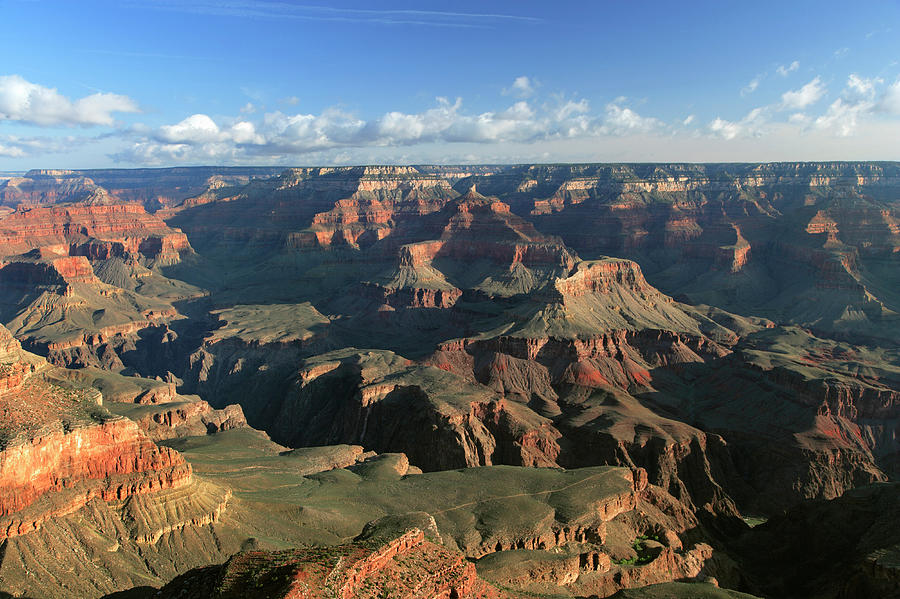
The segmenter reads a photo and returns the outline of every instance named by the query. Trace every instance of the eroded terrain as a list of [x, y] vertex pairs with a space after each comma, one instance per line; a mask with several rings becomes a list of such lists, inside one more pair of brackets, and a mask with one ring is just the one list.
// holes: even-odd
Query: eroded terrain
[[[22, 596], [100, 596], [130, 589], [134, 596], [235, 596], [252, 585], [262, 596], [433, 597], [866, 597], [900, 592], [896, 555], [900, 531], [880, 515], [891, 510], [900, 457], [900, 166], [893, 163], [785, 163], [756, 165], [572, 165], [262, 169], [163, 169], [81, 172], [34, 171], [0, 186], [0, 366], [0, 591]], [[859, 529], [843, 530], [839, 515], [853, 513]], [[811, 546], [789, 550], [800, 538], [814, 538]]]

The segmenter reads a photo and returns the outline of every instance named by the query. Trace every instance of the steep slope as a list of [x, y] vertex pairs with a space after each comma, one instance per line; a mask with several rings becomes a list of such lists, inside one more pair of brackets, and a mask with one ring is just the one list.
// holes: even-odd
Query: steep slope
[[729, 353], [728, 347], [715, 342], [701, 332], [701, 323], [645, 282], [638, 266], [630, 261], [610, 259], [593, 262], [576, 262], [571, 272], [520, 305], [506, 324], [475, 337], [443, 342], [427, 362], [481, 383], [547, 417], [564, 438], [558, 462], [569, 466], [609, 463], [647, 467], [654, 481], [685, 501], [715, 509], [732, 509], [721, 487], [729, 475], [730, 461], [721, 439], [654, 412], [630, 396], [653, 388], [652, 371], [717, 359]]
[[83, 176], [70, 171], [30, 171], [22, 177], [13, 177], [0, 182], [0, 205], [12, 207], [30, 207], [48, 204], [67, 203], [103, 204], [112, 202], [108, 192], [89, 177]]
[[0, 452], [0, 533], [5, 539], [34, 531], [50, 518], [76, 511], [96, 499], [121, 501], [131, 496], [178, 488], [191, 483], [191, 468], [176, 451], [154, 445], [132, 421], [112, 415], [101, 406], [103, 396], [94, 389], [81, 389], [60, 385], [53, 368], [39, 358], [21, 350], [5, 328], [0, 327], [0, 337], [6, 340], [3, 356], [4, 390], [0, 393], [2, 448]]
[[900, 595], [900, 535], [895, 517], [900, 504], [900, 485], [893, 483], [874, 485], [849, 491], [839, 499], [803, 503], [744, 534], [738, 542], [738, 552], [749, 577], [761, 595], [784, 597], [860, 599], [864, 597], [895, 597]]
[[344, 597], [374, 598], [387, 596], [400, 598], [469, 599], [500, 599], [511, 595], [502, 594], [479, 579], [472, 564], [465, 561], [463, 556], [426, 540], [421, 530], [414, 529], [386, 543], [363, 542], [326, 548], [317, 547], [274, 553], [253, 552], [236, 555], [223, 565], [189, 573], [173, 581], [160, 591], [164, 596], [237, 598], [246, 596], [247, 589], [253, 588], [255, 596], [271, 598], [305, 597], [309, 598]]
[[93, 365], [116, 369], [124, 368], [120, 355], [123, 344], [133, 343], [141, 331], [162, 326], [179, 315], [171, 302], [201, 295], [200, 289], [165, 277], [157, 271], [160, 266], [175, 263], [193, 251], [184, 234], [169, 227], [138, 205], [79, 205], [20, 209], [0, 219], [0, 318], [30, 349], [43, 353], [54, 363], [67, 366]]
[[[0, 591], [39, 597], [97, 596], [137, 584], [163, 581], [191, 567], [219, 560], [238, 549], [246, 536], [236, 535], [233, 527], [217, 532], [209, 528], [225, 514], [231, 495], [227, 489], [196, 479], [190, 466], [176, 450], [155, 444], [151, 439], [198, 433], [197, 424], [203, 424], [202, 435], [211, 432], [209, 424], [215, 423], [216, 431], [242, 425], [240, 410], [229, 410], [230, 422], [218, 417], [204, 402], [184, 401], [162, 413], [169, 415], [190, 405], [196, 409], [178, 422], [161, 418], [137, 423], [105, 408], [101, 392], [85, 384], [95, 382], [88, 373], [62, 370], [23, 350], [6, 329], [0, 326], [0, 554]], [[98, 371], [104, 389], [119, 391], [110, 395], [126, 401], [130, 389], [139, 391], [136, 399], [189, 400], [166, 395], [156, 381], [133, 380]]]
[[[407, 302], [412, 306], [430, 307], [427, 297], [430, 290], [443, 291], [445, 298], [438, 307], [450, 307], [459, 297], [463, 289], [492, 296], [503, 297], [527, 293], [541, 287], [555, 276], [570, 269], [576, 258], [558, 240], [542, 235], [529, 223], [511, 212], [509, 206], [493, 198], [482, 196], [473, 187], [441, 210], [421, 219], [404, 223], [379, 249], [383, 252], [397, 252], [398, 262], [392, 272], [371, 283], [372, 287], [382, 289], [389, 304], [403, 307]], [[427, 301], [402, 302], [401, 297], [423, 299]], [[455, 281], [458, 288], [448, 283], [448, 279]]]
[[[208, 337], [185, 373], [186, 389], [224, 403], [241, 402], [252, 424], [270, 431], [278, 441], [293, 447], [334, 443], [358, 443], [375, 450], [406, 452], [416, 465], [429, 470], [484, 464], [562, 465], [569, 467], [610, 464], [647, 468], [653, 481], [693, 507], [734, 514], [734, 497], [748, 509], [769, 511], [803, 498], [836, 496], [852, 486], [883, 479], [896, 451], [887, 440], [892, 425], [862, 425], [872, 442], [829, 433], [834, 428], [853, 432], [861, 423], [855, 416], [818, 414], [819, 406], [802, 400], [783, 410], [761, 410], [772, 418], [747, 418], [741, 415], [748, 405], [777, 401], [781, 394], [793, 394], [777, 380], [761, 389], [753, 383], [760, 370], [746, 353], [731, 355], [751, 335], [760, 338], [772, 322], [679, 303], [650, 285], [635, 261], [612, 258], [582, 261], [556, 239], [544, 236], [501, 201], [470, 190], [428, 215], [400, 222], [390, 235], [358, 253], [341, 277], [390, 260], [378, 276], [365, 279], [358, 296], [342, 290], [313, 298], [313, 304], [255, 304], [216, 311], [232, 320]], [[313, 357], [324, 348], [363, 344], [386, 347], [453, 374], [455, 378], [409, 364], [391, 352], [349, 350]], [[781, 466], [778, 477], [765, 476], [773, 460]], [[747, 380], [724, 395], [722, 387]], [[815, 341], [805, 337], [794, 352]], [[892, 389], [890, 376], [882, 387]]]
[[744, 501], [748, 509], [770, 511], [789, 506], [798, 498], [833, 498], [856, 486], [896, 476], [900, 450], [896, 437], [900, 420], [898, 356], [895, 349], [869, 348], [818, 338], [796, 327], [778, 327], [749, 334], [736, 345], [734, 353], [722, 360], [693, 369], [690, 389], [683, 388], [683, 383], [658, 385], [669, 398], [682, 397], [680, 417], [703, 429], [716, 432], [729, 441], [735, 463], [750, 486]]
[[266, 427], [276, 440], [290, 446], [302, 446], [353, 443], [381, 452], [401, 452], [407, 454], [414, 465], [428, 471], [496, 464], [535, 466], [553, 466], [559, 450], [555, 439], [559, 436], [547, 420], [514, 403], [505, 402], [490, 391], [437, 368], [416, 365], [392, 352], [345, 349], [305, 360], [297, 378], [278, 407], [272, 422]]
[[100, 259], [129, 254], [138, 255], [153, 262], [166, 264], [176, 262], [182, 253], [190, 250], [190, 246], [184, 234], [165, 225], [162, 220], [145, 212], [141, 206], [129, 204], [87, 205], [83, 204], [73, 205], [20, 209], [0, 219], [0, 255], [22, 254], [36, 248], [42, 248], [62, 254]]
[[186, 200], [167, 221], [184, 230], [198, 246], [227, 252], [232, 247], [251, 249], [271, 249], [285, 247], [356, 247], [369, 245], [389, 234], [397, 221], [422, 215], [440, 208], [447, 201], [457, 195], [446, 180], [437, 175], [418, 172], [414, 167], [336, 167], [326, 168], [289, 169], [276, 178], [252, 182], [246, 186], [216, 188]]
[[741, 313], [752, 313], [835, 332], [884, 338], [884, 331], [896, 334], [898, 305], [894, 275], [900, 238], [897, 201], [900, 173], [896, 163], [778, 163], [770, 164], [689, 165], [681, 164], [637, 165], [573, 165], [512, 167], [501, 173], [470, 179], [523, 213], [529, 212], [540, 229], [562, 236], [566, 243], [585, 255], [610, 254], [637, 259], [654, 282], [665, 291]]
[[[281, 531], [298, 526], [307, 543], [342, 545], [352, 538], [377, 545], [391, 541], [412, 528], [423, 530], [428, 540], [447, 548], [434, 557], [441, 564], [449, 552], [459, 551], [476, 562], [479, 573], [511, 590], [527, 590], [534, 581], [521, 579], [520, 573], [529, 563], [549, 574], [540, 592], [555, 596], [610, 594], [624, 587], [710, 575], [728, 579], [730, 569], [720, 567], [717, 550], [699, 540], [700, 523], [678, 502], [659, 488], [647, 484], [646, 473], [618, 468], [593, 468], [571, 471], [500, 466], [418, 474], [403, 454], [359, 455], [343, 463], [347, 469], [316, 473], [308, 464], [342, 456], [340, 448], [319, 447], [276, 453], [247, 438], [244, 431], [227, 431], [218, 435], [173, 442], [201, 474], [233, 490], [233, 501], [251, 507], [252, 513], [270, 518], [269, 529]], [[271, 556], [253, 553], [252, 561], [257, 571], [270, 569], [272, 558], [340, 554], [343, 548], [323, 547]], [[408, 563], [412, 569], [405, 574], [416, 577], [414, 554], [409, 561], [397, 559], [396, 568]], [[177, 581], [168, 588], [178, 593], [188, 588]], [[560, 568], [563, 555], [565, 571], [553, 579], [549, 573]], [[235, 565], [246, 564], [245, 555], [235, 557]], [[323, 590], [311, 583], [312, 591]]]

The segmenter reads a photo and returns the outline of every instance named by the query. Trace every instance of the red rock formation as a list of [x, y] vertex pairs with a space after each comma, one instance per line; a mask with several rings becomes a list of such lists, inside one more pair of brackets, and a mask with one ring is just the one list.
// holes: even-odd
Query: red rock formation
[[[395, 235], [401, 241], [437, 236], [441, 238], [395, 246], [398, 241], [391, 240], [380, 247], [385, 251], [397, 251], [397, 266], [386, 282], [366, 283], [364, 295], [394, 308], [451, 308], [462, 295], [463, 291], [447, 281], [446, 276], [431, 265], [436, 259], [449, 264], [453, 272], [464, 273], [472, 264], [492, 263], [498, 267], [497, 280], [526, 269], [564, 273], [575, 265], [575, 257], [557, 240], [543, 236], [527, 222], [511, 213], [509, 206], [493, 198], [482, 197], [473, 189], [421, 223], [413, 221], [399, 227]], [[525, 290], [511, 282], [511, 291], [504, 289], [501, 283], [488, 293], [520, 293]], [[524, 274], [523, 282], [531, 278]]]
[[[584, 339], [501, 337], [490, 339], [460, 340], [443, 344], [427, 362], [477, 381], [510, 398], [529, 405], [554, 419], [552, 424], [536, 438], [520, 433], [521, 443], [532, 445], [553, 462], [568, 467], [608, 464], [644, 467], [651, 472], [651, 482], [676, 492], [684, 502], [727, 512], [735, 510], [721, 488], [727, 482], [712, 464], [729, 464], [725, 443], [716, 435], [708, 435], [693, 427], [652, 414], [626, 395], [654, 388], [651, 371], [660, 368], [673, 368], [722, 356], [727, 352], [704, 337], [648, 329], [640, 331], [610, 331]], [[592, 417], [602, 421], [607, 426], [593, 426]], [[507, 424], [507, 429], [514, 430], [522, 424]]]
[[181, 253], [191, 250], [185, 234], [167, 227], [159, 218], [146, 213], [142, 206], [133, 204], [113, 204], [109, 205], [86, 205], [42, 207], [19, 210], [0, 219], [0, 255], [11, 255], [24, 253], [34, 248], [63, 245], [68, 246], [67, 254], [85, 256], [89, 258], [105, 258], [128, 254], [140, 255], [148, 259], [166, 263], [177, 261]]
[[[491, 386], [495, 375], [502, 381], [502, 368], [499, 363], [486, 370], [470, 370], [476, 362], [483, 364], [492, 363], [494, 354], [529, 362], [551, 374], [548, 381], [551, 385], [576, 382], [577, 376], [598, 383], [590, 386], [611, 386], [626, 390], [634, 386], [645, 386], [651, 383], [649, 370], [656, 367], [703, 361], [703, 357], [721, 357], [728, 352], [706, 338], [657, 330], [630, 331], [621, 330], [604, 332], [588, 339], [532, 338], [503, 336], [491, 339], [471, 339], [450, 341], [441, 345], [428, 362], [440, 368], [476, 379]], [[466, 358], [461, 352], [474, 356], [475, 361]]]
[[186, 201], [168, 220], [183, 229], [198, 243], [220, 243], [224, 240], [231, 244], [277, 247], [365, 247], [389, 235], [399, 222], [433, 212], [457, 195], [447, 180], [438, 174], [422, 173], [413, 167], [326, 167], [287, 170], [280, 176], [267, 181], [252, 182], [244, 188], [220, 189]]
[[0, 204], [16, 207], [20, 205], [29, 206], [70, 202], [102, 202], [110, 199], [106, 191], [91, 179], [68, 171], [31, 171], [23, 177], [15, 177], [0, 183]]
[[99, 282], [89, 261], [84, 256], [72, 256], [68, 257], [52, 259], [51, 263], [53, 267], [66, 282], [93, 283]]
[[214, 409], [205, 401], [197, 400], [195, 401], [175, 401], [157, 405], [156, 409], [139, 418], [135, 418], [135, 422], [144, 430], [153, 441], [158, 441], [181, 437], [203, 435], [248, 426], [239, 405], [230, 405], [218, 410]]
[[19, 343], [9, 332], [5, 327], [0, 326], [0, 396], [4, 393], [21, 387], [25, 380], [36, 368], [36, 364], [21, 360], [21, 347]]
[[[68, 431], [60, 429], [8, 444], [0, 453], [0, 516], [3, 522], [0, 538], [28, 533], [49, 517], [74, 511], [95, 497], [108, 501], [121, 500], [132, 495], [148, 493], [185, 484], [191, 479], [191, 468], [178, 453], [171, 449], [158, 447], [149, 440], [134, 423], [125, 419], [114, 419], [101, 424], [84, 426]], [[65, 504], [35, 516], [30, 513], [21, 518], [15, 514], [49, 494], [60, 494]]]
[[571, 275], [556, 282], [556, 288], [563, 296], [578, 297], [593, 293], [609, 293], [615, 286], [621, 286], [633, 291], [644, 293], [655, 290], [646, 282], [639, 266], [636, 262], [624, 260], [605, 260], [587, 263], [581, 263]]
[[394, 308], [433, 308], [444, 309], [452, 307], [462, 295], [462, 291], [456, 288], [446, 289], [431, 289], [419, 287], [403, 287], [397, 288], [378, 285], [370, 283], [365, 283], [363, 289], [363, 296]]
[[133, 421], [110, 415], [98, 405], [103, 398], [97, 391], [70, 389], [58, 386], [47, 379], [48, 365], [40, 359], [22, 351], [5, 328], [0, 327], [0, 361], [6, 362], [0, 372], [14, 375], [0, 378], [4, 383], [0, 393], [0, 540], [30, 532], [52, 517], [76, 511], [94, 498], [109, 501], [181, 486], [191, 481], [191, 468], [176, 451], [155, 445]]
[[276, 552], [249, 552], [236, 555], [218, 569], [193, 571], [164, 587], [163, 593], [178, 593], [186, 598], [201, 597], [235, 597], [252, 587], [269, 597], [289, 599], [323, 599], [328, 596], [346, 599], [367, 599], [388, 596], [398, 599], [428, 598], [433, 599], [499, 599], [512, 596], [502, 593], [478, 578], [474, 565], [466, 561], [462, 555], [426, 540], [421, 530], [414, 529], [384, 544], [363, 542], [324, 548], [310, 548]]
[[[290, 391], [278, 401], [278, 415], [270, 429], [275, 441], [294, 446], [346, 443], [359, 444], [380, 452], [403, 452], [414, 465], [427, 471], [497, 464], [553, 466], [559, 450], [556, 440], [560, 435], [549, 422], [515, 403], [499, 400], [495, 395], [450, 374], [435, 369], [412, 366], [405, 360], [389, 352], [348, 352], [335, 353], [332, 360], [318, 360], [303, 370]], [[425, 379], [418, 380], [418, 370]]]

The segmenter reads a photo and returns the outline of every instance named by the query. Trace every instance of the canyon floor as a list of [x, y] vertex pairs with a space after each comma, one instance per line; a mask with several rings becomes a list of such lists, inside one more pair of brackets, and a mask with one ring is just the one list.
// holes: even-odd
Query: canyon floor
[[900, 481], [900, 163], [831, 163], [458, 166], [160, 169], [32, 172], [0, 181], [0, 597], [242, 597], [377, 597], [772, 597], [827, 598], [900, 597]]

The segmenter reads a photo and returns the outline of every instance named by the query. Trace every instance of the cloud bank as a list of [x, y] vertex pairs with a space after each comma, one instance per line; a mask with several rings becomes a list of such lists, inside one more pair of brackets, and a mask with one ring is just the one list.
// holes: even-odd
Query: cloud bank
[[[16, 75], [0, 76], [0, 125], [47, 128], [100, 127], [105, 131], [93, 136], [56, 133], [39, 137], [0, 133], [0, 157], [14, 160], [53, 154], [76, 156], [86, 144], [95, 144], [112, 161], [125, 165], [155, 165], [215, 163], [335, 163], [366, 160], [489, 162], [616, 159], [619, 155], [648, 160], [661, 155], [669, 159], [695, 160], [722, 159], [741, 148], [778, 149], [789, 146], [799, 159], [813, 155], [824, 147], [841, 149], [840, 141], [869, 134], [872, 145], [858, 144], [851, 147], [889, 147], [890, 132], [900, 128], [900, 78], [892, 83], [851, 72], [840, 86], [819, 76], [780, 92], [771, 89], [772, 79], [767, 80], [769, 103], [745, 108], [743, 116], [717, 115], [709, 121], [695, 113], [664, 118], [647, 113], [645, 101], [620, 97], [595, 106], [587, 98], [543, 92], [534, 78], [521, 75], [501, 90], [500, 105], [496, 109], [471, 111], [462, 98], [436, 98], [430, 106], [419, 111], [389, 111], [367, 118], [334, 106], [317, 112], [297, 111], [295, 97], [279, 100], [280, 110], [267, 110], [262, 104], [247, 102], [229, 115], [197, 112], [174, 122], [152, 125], [122, 123], [123, 115], [139, 112], [138, 102], [125, 95], [101, 92], [75, 99]], [[893, 151], [880, 151], [871, 157], [895, 157]], [[798, 69], [796, 61], [783, 69], [786, 75]]]
[[625, 104], [622, 98], [608, 104], [600, 114], [593, 114], [587, 99], [559, 99], [541, 104], [520, 100], [500, 110], [467, 114], [460, 99], [437, 98], [434, 106], [419, 113], [392, 111], [368, 121], [336, 108], [317, 114], [286, 114], [280, 111], [270, 112], [255, 120], [240, 118], [214, 118], [205, 114], [194, 114], [177, 123], [138, 134], [130, 147], [113, 156], [119, 162], [150, 164], [189, 160], [212, 160], [301, 155], [333, 149], [371, 147], [407, 147], [424, 144], [481, 144], [528, 143], [551, 140], [624, 135], [630, 133], [645, 133], [665, 128], [661, 120], [643, 116]]
[[15, 121], [43, 126], [66, 125], [94, 126], [99, 125], [112, 126], [114, 122], [113, 113], [134, 113], [139, 112], [137, 103], [127, 96], [109, 93], [96, 93], [73, 101], [59, 93], [56, 89], [44, 87], [26, 80], [18, 75], [0, 76], [0, 121]]

